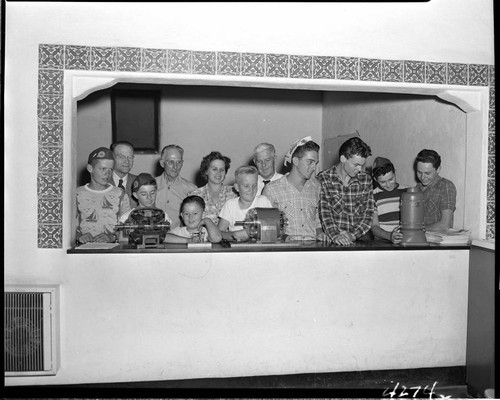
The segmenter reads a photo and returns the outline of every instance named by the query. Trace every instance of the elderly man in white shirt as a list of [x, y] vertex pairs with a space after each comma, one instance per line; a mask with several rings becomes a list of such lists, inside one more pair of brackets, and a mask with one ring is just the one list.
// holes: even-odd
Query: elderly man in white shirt
[[159, 162], [164, 169], [164, 172], [156, 178], [158, 189], [156, 200], [156, 206], [164, 211], [172, 219], [171, 229], [180, 226], [180, 208], [182, 201], [194, 190], [198, 187], [188, 180], [180, 176], [180, 172], [183, 164], [183, 156], [184, 152], [183, 148], [174, 144], [165, 146], [162, 150]]
[[253, 152], [253, 161], [259, 172], [258, 181], [257, 194], [260, 195], [265, 186], [270, 182], [278, 179], [284, 175], [276, 172], [275, 167], [275, 163], [277, 158], [275, 149], [273, 145], [268, 143], [259, 143], [255, 148]]

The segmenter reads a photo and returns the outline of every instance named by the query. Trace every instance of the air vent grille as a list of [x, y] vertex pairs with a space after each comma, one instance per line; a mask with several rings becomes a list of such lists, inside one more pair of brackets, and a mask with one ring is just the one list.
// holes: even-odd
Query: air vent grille
[[31, 291], [25, 290], [4, 291], [4, 370], [6, 376], [31, 375], [42, 375], [55, 374], [56, 365], [55, 340], [55, 290], [40, 289]]

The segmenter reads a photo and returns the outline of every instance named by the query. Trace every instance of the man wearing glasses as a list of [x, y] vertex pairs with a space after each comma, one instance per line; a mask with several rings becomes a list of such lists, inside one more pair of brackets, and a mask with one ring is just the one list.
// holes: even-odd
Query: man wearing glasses
[[183, 177], [179, 176], [183, 163], [183, 155], [184, 151], [182, 147], [174, 144], [166, 145], [162, 150], [159, 162], [164, 171], [161, 175], [156, 178], [158, 190], [156, 200], [156, 206], [164, 211], [172, 220], [171, 229], [180, 225], [180, 221], [179, 216], [181, 203], [188, 194], [198, 187]]
[[129, 141], [119, 141], [112, 144], [109, 149], [113, 152], [114, 163], [113, 172], [108, 181], [111, 185], [122, 188], [128, 194], [130, 205], [132, 208], [137, 206], [137, 202], [133, 196], [131, 188], [133, 182], [137, 176], [130, 173], [134, 164], [134, 147]]

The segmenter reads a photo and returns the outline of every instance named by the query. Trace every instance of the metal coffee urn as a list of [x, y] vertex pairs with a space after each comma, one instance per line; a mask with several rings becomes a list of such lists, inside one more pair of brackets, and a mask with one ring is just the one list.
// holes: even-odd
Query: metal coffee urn
[[405, 246], [418, 245], [428, 245], [425, 235], [424, 224], [424, 217], [423, 194], [415, 187], [409, 188], [402, 194], [400, 211], [401, 217], [401, 231], [403, 235], [401, 244]]

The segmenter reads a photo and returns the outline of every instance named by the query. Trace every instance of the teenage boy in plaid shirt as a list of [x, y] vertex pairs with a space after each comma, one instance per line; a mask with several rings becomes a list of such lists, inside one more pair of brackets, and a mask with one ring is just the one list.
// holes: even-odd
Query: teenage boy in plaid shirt
[[262, 192], [271, 201], [272, 205], [284, 213], [288, 222], [285, 228], [286, 241], [323, 240], [318, 214], [319, 184], [315, 177], [319, 156], [319, 145], [309, 136], [298, 140], [290, 149], [285, 158], [284, 165], [292, 164], [291, 171], [284, 176], [267, 184]]
[[454, 212], [456, 208], [456, 187], [451, 181], [439, 175], [441, 162], [441, 158], [437, 152], [433, 150], [423, 149], [418, 154], [415, 161], [415, 166], [417, 177], [420, 182], [415, 186], [424, 194], [424, 222], [426, 230], [431, 231], [438, 231], [447, 233], [449, 229], [453, 227]]
[[319, 214], [322, 227], [325, 234], [329, 240], [338, 245], [348, 246], [360, 239], [364, 240], [368, 239], [372, 223], [375, 204], [373, 194], [372, 178], [364, 172], [367, 157], [371, 155], [371, 148], [358, 137], [353, 137], [342, 144], [339, 150], [340, 159], [339, 163], [326, 170], [319, 173], [317, 177], [321, 185], [319, 208]]

